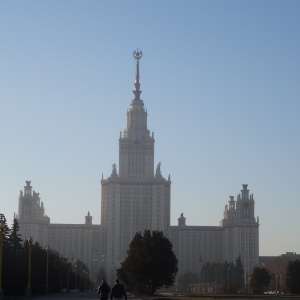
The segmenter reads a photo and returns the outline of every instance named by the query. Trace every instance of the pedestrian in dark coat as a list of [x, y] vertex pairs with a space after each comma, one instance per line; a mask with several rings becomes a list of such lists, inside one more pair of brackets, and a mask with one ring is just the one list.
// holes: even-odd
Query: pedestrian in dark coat
[[127, 296], [124, 288], [122, 284], [120, 284], [118, 279], [117, 279], [115, 284], [112, 289], [111, 295], [110, 296], [111, 300], [116, 299], [122, 299], [123, 295], [125, 299], [126, 300], [127, 300]]
[[106, 283], [105, 279], [102, 279], [102, 280], [98, 289], [98, 292], [97, 292], [99, 296], [100, 300], [108, 300], [108, 295], [110, 292], [110, 288], [108, 284]]

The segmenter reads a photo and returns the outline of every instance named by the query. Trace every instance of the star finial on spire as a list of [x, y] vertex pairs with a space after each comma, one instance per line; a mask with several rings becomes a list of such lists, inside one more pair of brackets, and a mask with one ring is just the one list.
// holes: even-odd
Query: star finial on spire
[[133, 55], [134, 57], [137, 61], [141, 59], [143, 54], [142, 51], [139, 51], [138, 47], [137, 50], [133, 52]]
[[143, 53], [138, 48], [137, 50], [133, 52], [133, 57], [135, 58], [136, 62], [136, 75], [134, 87], [135, 87], [133, 92], [135, 96], [135, 99], [140, 100], [140, 96], [141, 92], [140, 90], [139, 75], [139, 61], [142, 57]]

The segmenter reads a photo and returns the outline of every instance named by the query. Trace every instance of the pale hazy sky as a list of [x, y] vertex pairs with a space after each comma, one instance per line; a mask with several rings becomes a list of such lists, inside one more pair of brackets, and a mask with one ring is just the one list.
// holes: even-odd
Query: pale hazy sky
[[299, 226], [300, 202], [300, 143], [299, 139], [300, 119], [300, 1], [254, 1], [183, 1], [75, 1], [24, 1], [2, 0], [0, 4], [0, 183], [1, 197], [0, 212], [5, 214], [10, 223], [18, 207], [18, 194], [29, 179], [35, 191], [40, 193], [47, 214], [53, 223], [84, 223], [84, 217], [90, 210], [94, 224], [100, 224], [100, 182], [102, 175], [106, 178], [111, 174], [111, 165], [118, 162], [118, 135], [126, 127], [126, 111], [133, 96], [135, 65], [132, 53], [137, 47], [144, 52], [140, 65], [141, 96], [148, 111], [148, 129], [155, 134], [155, 165], [160, 161], [162, 173], [167, 179], [169, 173], [172, 181], [171, 224], [175, 226], [182, 211], [189, 225], [218, 225], [230, 195], [237, 195], [244, 184], [248, 184], [255, 201], [255, 215], [260, 217], [260, 255], [279, 255], [288, 251], [300, 252]]

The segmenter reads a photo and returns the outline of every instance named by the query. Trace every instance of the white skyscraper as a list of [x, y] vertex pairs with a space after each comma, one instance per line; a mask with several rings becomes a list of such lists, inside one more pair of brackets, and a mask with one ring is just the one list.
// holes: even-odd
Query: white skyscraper
[[[249, 195], [248, 185], [244, 184], [242, 189], [236, 200], [231, 195], [229, 202], [225, 207], [224, 214], [219, 226], [187, 226], [183, 212], [179, 217], [177, 226], [170, 226], [170, 200], [171, 184], [170, 175], [166, 180], [162, 175], [160, 162], [154, 167], [154, 134], [147, 129], [147, 112], [141, 99], [139, 66], [142, 55], [142, 51], [135, 51], [134, 56], [136, 63], [136, 73], [133, 93], [134, 97], [127, 112], [127, 127], [120, 133], [119, 142], [119, 165], [113, 164], [111, 174], [107, 179], [101, 178], [101, 224], [93, 225], [90, 213], [85, 216], [85, 224], [50, 224], [50, 218], [44, 215], [44, 208], [38, 193], [33, 192], [29, 180], [20, 195], [18, 216], [21, 232], [24, 238], [31, 236], [43, 246], [48, 245], [70, 259], [79, 258], [87, 264], [94, 276], [101, 267], [105, 268], [109, 282], [114, 279], [121, 262], [126, 258], [128, 247], [135, 234], [147, 230], [161, 230], [171, 241], [178, 260], [179, 275], [189, 271], [200, 275], [201, 266], [208, 262], [216, 262], [233, 261], [240, 255], [246, 271], [250, 275], [254, 266], [258, 264], [259, 254], [259, 223], [254, 214], [254, 200], [253, 195]], [[183, 205], [188, 205], [185, 198]]]

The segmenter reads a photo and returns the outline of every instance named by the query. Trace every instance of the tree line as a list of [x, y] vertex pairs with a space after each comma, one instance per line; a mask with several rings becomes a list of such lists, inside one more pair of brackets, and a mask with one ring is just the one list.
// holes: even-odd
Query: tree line
[[225, 261], [224, 263], [216, 262], [209, 262], [202, 265], [201, 269], [200, 276], [198, 274], [189, 272], [183, 274], [178, 277], [177, 285], [179, 290], [184, 291], [191, 291], [205, 293], [209, 292], [212, 293], [218, 292], [231, 293], [240, 292], [244, 290], [244, 268], [240, 255], [234, 262], [229, 262]]
[[[75, 260], [71, 261], [61, 255], [56, 251], [48, 247], [43, 249], [38, 242], [33, 242], [31, 246], [29, 240], [23, 240], [19, 232], [19, 224], [17, 219], [14, 219], [11, 228], [8, 228], [4, 214], [0, 214], [0, 219], [5, 225], [3, 234], [2, 261], [2, 289], [4, 295], [24, 295], [28, 286], [30, 275], [30, 285], [32, 290], [32, 294], [39, 294], [47, 292], [58, 292], [64, 289], [77, 289], [82, 290], [91, 287], [92, 284], [89, 269], [81, 260]], [[29, 276], [29, 250], [31, 253], [31, 268]]]
[[[254, 293], [263, 293], [266, 289], [274, 291], [277, 293], [300, 294], [300, 260], [290, 260], [287, 265], [285, 275], [285, 279], [280, 277], [280, 281], [278, 283], [278, 275], [282, 274], [274, 274], [272, 273], [264, 267], [255, 267], [250, 278], [250, 286]], [[275, 280], [275, 286], [273, 285]], [[269, 287], [272, 286], [272, 288]]]
[[[92, 283], [88, 268], [82, 261], [78, 260], [71, 261], [61, 256], [57, 251], [47, 248], [43, 248], [36, 242], [30, 246], [28, 239], [23, 241], [19, 231], [18, 219], [14, 219], [12, 226], [8, 228], [4, 214], [0, 214], [0, 219], [5, 224], [3, 240], [2, 289], [5, 295], [24, 295], [28, 284], [29, 251], [31, 251], [32, 258], [31, 263], [31, 278], [32, 294], [38, 294], [48, 292], [59, 292], [62, 288], [83, 290], [92, 287]], [[126, 259], [122, 263], [116, 274], [124, 283], [128, 290], [135, 291], [146, 294], [153, 295], [158, 289], [171, 287], [175, 281], [178, 269], [178, 261], [174, 253], [171, 242], [164, 236], [162, 231], [153, 231], [145, 230], [143, 234], [139, 231], [130, 243]], [[183, 291], [193, 291], [196, 286], [199, 293], [213, 292], [235, 293], [240, 292], [263, 293], [269, 286], [275, 275], [263, 267], [258, 266], [253, 269], [252, 274], [245, 278], [244, 267], [240, 256], [233, 262], [226, 262], [222, 263], [214, 262], [202, 264], [200, 275], [188, 272], [177, 277], [177, 289]], [[300, 294], [300, 260], [288, 261], [285, 277], [285, 293]], [[97, 275], [98, 280], [105, 277], [105, 269], [100, 269]]]
[[247, 293], [262, 294], [266, 291], [273, 291], [279, 293], [300, 294], [300, 260], [291, 260], [286, 263], [286, 270], [284, 274], [280, 274], [280, 282], [279, 279], [279, 274], [272, 273], [264, 266], [256, 266], [252, 271], [252, 273], [245, 277], [244, 267], [240, 256], [233, 262], [229, 262], [219, 263], [215, 262], [211, 263], [207, 263], [202, 266], [200, 275], [190, 272], [184, 273], [178, 277], [177, 285], [179, 290], [184, 291], [207, 293], [241, 293], [239, 292]]

